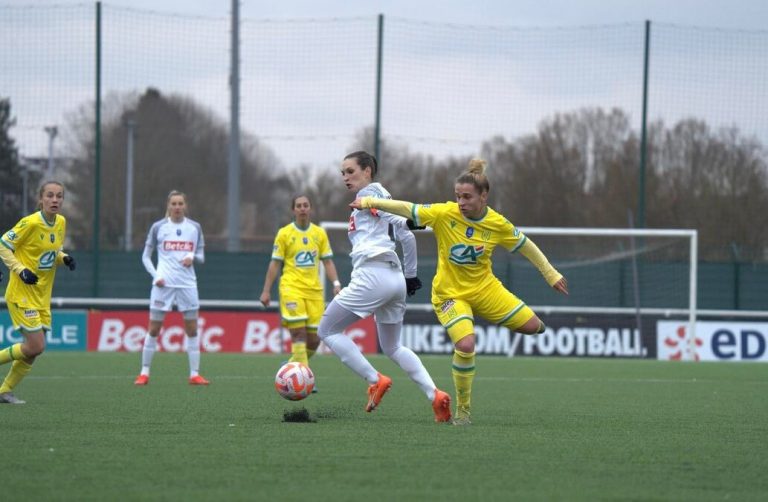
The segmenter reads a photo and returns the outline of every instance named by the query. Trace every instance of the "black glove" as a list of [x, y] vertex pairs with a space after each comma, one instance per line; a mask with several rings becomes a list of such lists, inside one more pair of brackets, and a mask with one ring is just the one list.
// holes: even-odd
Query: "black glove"
[[68, 267], [70, 271], [74, 271], [76, 268], [76, 262], [74, 258], [70, 255], [68, 255], [63, 258], [63, 261], [64, 265]]
[[413, 220], [409, 219], [406, 220], [407, 227], [411, 230], [422, 230], [426, 229], [426, 226], [417, 226], [414, 222]]
[[32, 285], [36, 284], [38, 281], [37, 275], [30, 270], [25, 268], [19, 274], [20, 278], [25, 284]]
[[417, 290], [422, 288], [422, 283], [418, 277], [414, 277], [412, 278], [406, 278], [406, 287], [408, 296], [413, 296]]

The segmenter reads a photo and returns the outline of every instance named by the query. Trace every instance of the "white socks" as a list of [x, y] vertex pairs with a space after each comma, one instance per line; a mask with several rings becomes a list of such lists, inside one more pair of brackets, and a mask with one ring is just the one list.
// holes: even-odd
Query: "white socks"
[[328, 306], [321, 320], [318, 330], [318, 336], [340, 359], [342, 363], [371, 384], [378, 382], [378, 372], [364, 356], [356, 344], [349, 338], [343, 334], [345, 328], [361, 318], [357, 315], [342, 307], [333, 299]]
[[146, 334], [145, 337], [144, 344], [142, 352], [142, 364], [141, 375], [150, 375], [150, 368], [153, 357], [157, 349], [157, 338]]
[[401, 323], [395, 324], [389, 324], [377, 323], [377, 328], [379, 336], [379, 341], [383, 352], [392, 360], [399, 365], [427, 396], [430, 401], [434, 400], [435, 392], [435, 385], [431, 377], [420, 359], [411, 349], [400, 344]]
[[190, 377], [194, 377], [199, 374], [200, 358], [200, 338], [199, 335], [194, 337], [186, 336], [186, 349], [188, 354], [190, 373]]
[[361, 377], [365, 379], [370, 384], [378, 382], [378, 372], [363, 355], [357, 345], [348, 337], [340, 333], [327, 336], [322, 341], [340, 358], [341, 362]]
[[[190, 377], [199, 375], [200, 357], [200, 340], [199, 336], [190, 337], [185, 335], [186, 343], [186, 349], [189, 361]], [[157, 337], [153, 337], [146, 333], [142, 353], [142, 362], [141, 375], [150, 375], [150, 367], [158, 346]]]

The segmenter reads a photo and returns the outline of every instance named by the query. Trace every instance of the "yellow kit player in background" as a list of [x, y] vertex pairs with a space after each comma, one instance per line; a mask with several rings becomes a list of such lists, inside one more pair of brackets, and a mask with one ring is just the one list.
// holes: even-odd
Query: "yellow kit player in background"
[[308, 361], [315, 353], [319, 345], [317, 329], [325, 309], [322, 286], [319, 279], [319, 263], [322, 259], [327, 277], [332, 283], [334, 296], [340, 292], [341, 286], [335, 266], [332, 260], [333, 254], [326, 231], [310, 221], [311, 211], [311, 202], [305, 194], [292, 198], [293, 221], [279, 229], [275, 239], [271, 258], [260, 299], [266, 308], [270, 305], [271, 297], [270, 291], [274, 282], [282, 271], [279, 287], [279, 296], [282, 325], [289, 330], [292, 342], [292, 353], [291, 362], [300, 362], [308, 365]]
[[438, 243], [438, 264], [432, 287], [432, 302], [434, 311], [454, 344], [452, 372], [456, 393], [457, 406], [454, 425], [470, 425], [471, 393], [475, 369], [475, 344], [474, 319], [476, 315], [494, 323], [524, 334], [538, 334], [544, 331], [545, 325], [526, 304], [512, 293], [493, 275], [491, 256], [497, 244], [512, 252], [519, 252], [539, 269], [547, 283], [560, 293], [568, 294], [566, 279], [553, 267], [535, 244], [503, 216], [487, 205], [490, 184], [485, 174], [485, 162], [478, 159], [470, 161], [469, 168], [455, 180], [455, 202], [428, 204], [415, 204], [411, 202], [364, 197], [350, 204], [354, 209], [374, 208], [410, 218], [415, 226], [430, 226]]
[[24, 335], [24, 342], [15, 344], [0, 351], [0, 364], [13, 363], [0, 388], [0, 403], [25, 404], [11, 392], [29, 372], [36, 357], [44, 352], [46, 340], [45, 333], [51, 330], [51, 312], [50, 305], [53, 285], [57, 266], [63, 264], [73, 271], [77, 266], [73, 257], [62, 251], [66, 232], [66, 219], [59, 213], [64, 197], [64, 189], [62, 183], [47, 181], [39, 190], [39, 211], [22, 218], [12, 229], [4, 233], [0, 239], [0, 257], [11, 273], [5, 295], [7, 306], [14, 329]]

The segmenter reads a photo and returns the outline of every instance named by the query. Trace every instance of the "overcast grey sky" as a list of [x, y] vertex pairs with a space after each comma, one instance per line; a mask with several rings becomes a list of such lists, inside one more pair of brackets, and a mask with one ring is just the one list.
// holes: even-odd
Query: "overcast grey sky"
[[[634, 22], [648, 19], [652, 21], [734, 29], [768, 29], [768, 3], [764, 0], [363, 0], [355, 2], [347, 0], [291, 0], [271, 1], [241, 0], [241, 15], [253, 18], [290, 18], [363, 16], [379, 14], [440, 22], [470, 23], [498, 25], [545, 26]], [[168, 12], [208, 16], [227, 16], [231, 5], [231, 0], [106, 0], [106, 4]], [[83, 0], [58, 0], [60, 4], [83, 3]], [[28, 0], [17, 2], [30, 4]]]
[[[768, 29], [768, 3], [764, 0], [363, 0], [355, 2], [348, 0], [241, 0], [241, 12], [243, 16], [253, 18], [315, 18], [364, 16], [380, 14], [446, 23], [529, 26], [547, 26], [635, 22], [648, 19], [657, 22], [750, 30]], [[104, 4], [180, 14], [225, 17], [230, 10], [231, 0], [105, 0]], [[29, 0], [3, 0], [7, 4], [28, 5], [36, 3]], [[84, 0], [59, 0], [49, 3], [64, 4], [85, 4]]]
[[[768, 0], [363, 0], [355, 2], [348, 0], [241, 0], [241, 17], [247, 20], [294, 20], [365, 17], [371, 20], [377, 14], [418, 22], [399, 25], [408, 37], [419, 37], [419, 30], [427, 30], [418, 21], [445, 24], [510, 27], [567, 28], [555, 34], [564, 46], [557, 50], [566, 55], [541, 69], [523, 57], [517, 57], [530, 65], [518, 69], [507, 61], [502, 64], [493, 60], [477, 66], [478, 53], [465, 58], [463, 51], [474, 49], [487, 52], [485, 58], [504, 56], [512, 44], [489, 47], [476, 40], [468, 46], [452, 45], [452, 39], [441, 43], [448, 59], [420, 60], [407, 70], [412, 77], [399, 79], [395, 69], [385, 77], [385, 93], [390, 92], [383, 120], [386, 133], [397, 133], [410, 138], [429, 136], [444, 140], [486, 138], [490, 132], [479, 128], [474, 135], [464, 116], [480, 116], [489, 126], [500, 121], [496, 115], [514, 109], [515, 123], [500, 131], [511, 137], [535, 129], [536, 122], [553, 111], [570, 110], [593, 103], [578, 91], [593, 91], [601, 97], [600, 104], [627, 103], [640, 104], [642, 20], [688, 27], [721, 28], [725, 30], [768, 31]], [[743, 42], [737, 49], [714, 54], [706, 60], [710, 67], [715, 62], [723, 67], [713, 83], [709, 75], [701, 81], [728, 90], [723, 100], [711, 101], [711, 94], [694, 92], [702, 60], [683, 52], [683, 59], [674, 59], [675, 53], [660, 52], [654, 60], [652, 79], [659, 78], [666, 67], [668, 76], [688, 63], [694, 65], [685, 78], [675, 82], [681, 89], [664, 103], [656, 93], [652, 105], [667, 112], [670, 119], [685, 116], [689, 109], [709, 110], [717, 121], [727, 123], [743, 107], [748, 107], [750, 121], [762, 116], [763, 99], [765, 59], [759, 54], [746, 52], [750, 59], [737, 68], [759, 68], [753, 80], [743, 79], [727, 65], [739, 59], [748, 42]], [[16, 133], [24, 154], [43, 154], [47, 137], [41, 133], [41, 124], [61, 123], [61, 110], [55, 110], [68, 83], [58, 80], [52, 83], [37, 81], [18, 90], [5, 85], [12, 94], [19, 123]], [[270, 96], [269, 106], [243, 108], [242, 127], [258, 135], [304, 136], [314, 134], [321, 122], [326, 135], [340, 134], [333, 127], [346, 125], [319, 112], [311, 114], [313, 107], [280, 102]], [[169, 81], [178, 69], [168, 69], [172, 76], [159, 72], [151, 83], [164, 89], [193, 94], [226, 118], [228, 103], [226, 71], [228, 67], [225, 44], [212, 59], [220, 66], [209, 74], [202, 67], [189, 65], [196, 78], [179, 79], [178, 85]], [[231, 0], [105, 0], [107, 6], [218, 19], [225, 28], [231, 7]], [[603, 44], [597, 39], [590, 47], [602, 47], [605, 51], [593, 52], [591, 61], [605, 65], [593, 69], [568, 67], [561, 59], [571, 56], [578, 46], [569, 36], [573, 27], [614, 25], [631, 22], [632, 44], [622, 35], [607, 35]], [[460, 88], [459, 78], [474, 71], [485, 87], [475, 87], [464, 96], [498, 95], [489, 110], [466, 98], [459, 101], [448, 95], [441, 101], [453, 103], [453, 115], [431, 116], [442, 109], [434, 106], [434, 98], [446, 92], [446, 74]], [[242, 79], [251, 88], [281, 87], [287, 98], [304, 95], [292, 86], [310, 85], [302, 79], [278, 80], [279, 61], [271, 60], [258, 67], [259, 73], [251, 75], [255, 54], [252, 49]], [[117, 82], [128, 88], [143, 89], [145, 80], [134, 84], [131, 78], [145, 74], [127, 64], [109, 71], [106, 87]], [[0, 5], [93, 5], [93, 1], [83, 0], [0, 0]], [[601, 75], [605, 68], [619, 68], [626, 81], [612, 80], [602, 87], [596, 82], [584, 88], [590, 75]], [[350, 139], [341, 137], [336, 144], [320, 138], [330, 153], [345, 149]], [[86, 80], [81, 89], [71, 90], [83, 99], [89, 99], [92, 85]], [[285, 151], [298, 156], [295, 140], [283, 141]], [[413, 89], [416, 84], [429, 90], [429, 94], [418, 100]], [[761, 129], [765, 123], [740, 122], [750, 132]], [[200, 34], [187, 44], [191, 50], [200, 51]], [[419, 118], [414, 124], [396, 120], [401, 114]], [[133, 60], [146, 68], [153, 60], [148, 56]], [[258, 33], [271, 33], [275, 23], [265, 23]], [[154, 34], [169, 29], [140, 26]], [[358, 120], [345, 114], [344, 119], [367, 124], [370, 118]], [[572, 75], [578, 70], [585, 76], [576, 83]], [[537, 45], [523, 46], [531, 54], [536, 54]], [[333, 99], [332, 90], [315, 101]], [[295, 161], [319, 157], [314, 151]], [[55, 49], [43, 43], [42, 49], [55, 54]], [[196, 54], [195, 61], [207, 61], [204, 54]], [[639, 111], [628, 109], [636, 123]], [[654, 34], [663, 41], [664, 28]], [[555, 78], [546, 79], [549, 70], [556, 72]], [[696, 51], [698, 46], [685, 46], [685, 51]], [[255, 93], [245, 93], [253, 105]], [[601, 37], [601, 30], [589, 30], [596, 37]], [[219, 36], [215, 41], [226, 44], [227, 38]], [[704, 100], [704, 104], [692, 106], [695, 99]], [[494, 44], [503, 35], [491, 35]], [[250, 41], [261, 48], [262, 39]], [[452, 74], [443, 73], [448, 68], [456, 68]], [[426, 71], [432, 63], [438, 71]], [[393, 36], [386, 40], [391, 45], [397, 38]], [[633, 51], [627, 56], [624, 43]], [[79, 77], [71, 71], [63, 76]], [[547, 87], [547, 82], [559, 85], [555, 88]], [[264, 71], [271, 64], [275, 72]], [[22, 67], [11, 74], [24, 73]], [[301, 113], [293, 119], [290, 112]], [[590, 37], [579, 31], [578, 37]], [[354, 50], [350, 43], [345, 52]], [[57, 57], [47, 64], [55, 65]], [[535, 56], [544, 59], [549, 54]], [[736, 81], [727, 80], [733, 74]]]

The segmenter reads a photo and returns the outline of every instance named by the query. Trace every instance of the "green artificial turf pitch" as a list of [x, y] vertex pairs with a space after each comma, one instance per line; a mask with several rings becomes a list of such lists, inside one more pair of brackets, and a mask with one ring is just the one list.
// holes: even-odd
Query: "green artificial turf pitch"
[[[473, 399], [473, 425], [465, 427], [434, 423], [430, 403], [402, 371], [381, 355], [370, 358], [378, 370], [393, 376], [393, 387], [373, 414], [363, 412], [367, 385], [332, 356], [317, 356], [312, 362], [320, 392], [298, 403], [286, 402], [275, 393], [272, 380], [283, 356], [202, 354], [202, 373], [213, 382], [209, 387], [188, 386], [186, 355], [157, 353], [148, 387], [131, 385], [140, 365], [140, 354], [46, 353], [15, 392], [27, 405], [0, 405], [3, 440], [0, 449], [0, 500], [366, 500], [751, 500], [764, 500], [768, 494], [768, 364], [656, 362], [652, 361], [478, 357]], [[438, 386], [454, 394], [450, 371], [450, 355], [422, 357]], [[311, 422], [284, 422], [284, 417], [305, 408]]]

